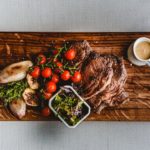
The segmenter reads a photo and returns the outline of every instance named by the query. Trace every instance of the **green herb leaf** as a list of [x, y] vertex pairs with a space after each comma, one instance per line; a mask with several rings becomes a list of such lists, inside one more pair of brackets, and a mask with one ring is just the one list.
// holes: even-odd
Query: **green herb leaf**
[[16, 99], [18, 99], [22, 97], [22, 94], [25, 89], [25, 87], [26, 89], [28, 85], [27, 82], [22, 80], [23, 81], [19, 81], [6, 84], [0, 86], [0, 98], [4, 103], [6, 105], [12, 101]]

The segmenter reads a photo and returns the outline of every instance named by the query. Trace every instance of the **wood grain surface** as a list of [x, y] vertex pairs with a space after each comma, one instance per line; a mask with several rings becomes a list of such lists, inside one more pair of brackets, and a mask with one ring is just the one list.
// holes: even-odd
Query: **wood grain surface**
[[[95, 121], [109, 120], [124, 121], [126, 120], [131, 121], [150, 121], [150, 67], [147, 66], [139, 67], [132, 65], [127, 59], [127, 50], [130, 44], [135, 40], [140, 37], [150, 37], [150, 33], [146, 32], [147, 33], [107, 33], [102, 33], [0, 33], [0, 69], [11, 63], [19, 61], [23, 59], [30, 58], [40, 52], [48, 52], [48, 50], [53, 44], [59, 46], [66, 41], [75, 40], [86, 40], [91, 44], [92, 49], [102, 54], [114, 54], [124, 58], [127, 71], [128, 75], [128, 78], [126, 83], [125, 88], [129, 95], [130, 101], [118, 107], [112, 108], [108, 108], [102, 111], [103, 112], [99, 115], [92, 113], [86, 120]], [[26, 117], [23, 118], [23, 120], [56, 120], [54, 116], [47, 118], [41, 116], [39, 110], [28, 108]], [[10, 112], [1, 105], [0, 106], [0, 120], [5, 121], [17, 120]]]

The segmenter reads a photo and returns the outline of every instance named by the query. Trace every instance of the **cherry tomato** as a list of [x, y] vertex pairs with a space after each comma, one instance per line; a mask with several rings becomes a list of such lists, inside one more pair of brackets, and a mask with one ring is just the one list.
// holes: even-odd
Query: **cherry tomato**
[[70, 72], [66, 70], [61, 74], [61, 79], [65, 81], [69, 80], [71, 75], [70, 76]]
[[57, 87], [56, 86], [55, 82], [51, 81], [49, 81], [46, 85], [46, 90], [48, 93], [52, 93], [55, 92]]
[[45, 91], [43, 91], [43, 95], [45, 100], [48, 100], [52, 97], [52, 93], [49, 93]]
[[51, 113], [51, 109], [50, 111], [49, 107], [46, 107], [42, 109], [42, 115], [46, 117], [50, 115]]
[[46, 62], [46, 58], [43, 54], [39, 54], [38, 57], [38, 64], [45, 64]]
[[56, 66], [60, 68], [61, 67], [63, 66], [62, 63], [57, 61], [56, 64]]
[[57, 50], [53, 50], [53, 52], [52, 52], [54, 55], [58, 54], [59, 51]]
[[51, 68], [46, 67], [46, 68], [43, 69], [41, 73], [42, 77], [47, 78], [49, 78], [51, 76], [52, 72]]
[[69, 49], [69, 50], [65, 52], [65, 58], [68, 60], [73, 60], [75, 57], [76, 53], [74, 49]]
[[81, 81], [81, 73], [78, 71], [76, 71], [72, 77], [71, 80], [75, 83], [77, 83]]
[[59, 76], [57, 74], [53, 74], [52, 77], [52, 79], [51, 80], [56, 83], [59, 81]]
[[31, 70], [30, 75], [34, 78], [38, 78], [40, 74], [40, 68], [38, 66], [34, 66], [32, 72]]

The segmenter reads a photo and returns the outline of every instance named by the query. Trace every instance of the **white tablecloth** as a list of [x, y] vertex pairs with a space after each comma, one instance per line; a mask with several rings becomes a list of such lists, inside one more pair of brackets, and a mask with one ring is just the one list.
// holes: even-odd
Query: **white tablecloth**
[[[0, 0], [0, 31], [124, 31], [122, 32], [131, 31], [150, 31], [150, 0]], [[150, 140], [150, 123], [142, 122], [86, 122], [77, 128], [72, 130], [67, 128], [59, 122], [0, 122], [0, 150], [142, 150], [149, 150]]]

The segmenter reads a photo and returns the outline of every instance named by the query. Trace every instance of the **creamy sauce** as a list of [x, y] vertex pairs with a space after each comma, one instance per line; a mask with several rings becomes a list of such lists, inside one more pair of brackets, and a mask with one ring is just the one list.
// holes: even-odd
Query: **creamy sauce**
[[150, 58], [150, 43], [148, 42], [143, 42], [139, 43], [136, 47], [135, 52], [138, 57], [143, 60], [146, 60]]

